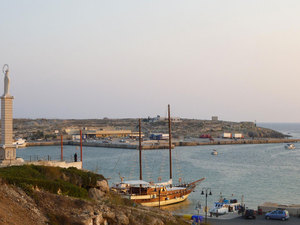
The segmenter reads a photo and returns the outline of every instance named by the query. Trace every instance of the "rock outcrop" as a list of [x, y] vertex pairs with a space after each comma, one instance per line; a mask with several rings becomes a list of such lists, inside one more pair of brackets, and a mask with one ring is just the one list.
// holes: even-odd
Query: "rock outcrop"
[[[118, 195], [109, 191], [109, 187], [106, 180], [100, 180], [93, 182], [88, 182], [80, 179], [87, 176], [94, 177], [90, 172], [86, 172], [73, 169], [62, 169], [51, 167], [23, 166], [25, 167], [4, 168], [0, 168], [0, 224], [13, 225], [35, 224], [36, 225], [56, 224], [73, 225], [116, 225], [162, 225], [166, 224], [171, 225], [188, 224], [186, 221], [172, 216], [170, 212], [165, 211], [155, 208], [144, 207], [140, 205], [134, 204], [130, 200], [122, 198]], [[73, 180], [69, 187], [75, 191], [73, 184], [77, 183], [82, 186], [87, 185], [89, 199], [84, 195], [80, 198], [76, 198], [68, 196], [65, 188], [60, 189], [60, 194], [55, 190], [51, 193], [43, 189], [40, 184], [47, 184], [51, 186], [52, 179], [37, 182], [35, 178], [32, 180], [23, 175], [22, 178], [22, 183], [18, 183], [19, 187], [6, 183], [16, 177], [15, 182], [20, 181], [20, 178], [15, 173], [18, 169], [24, 171], [25, 175], [28, 169], [32, 174], [34, 170], [53, 176], [60, 177], [64, 180], [62, 184], [65, 185], [66, 180]], [[25, 183], [35, 181], [35, 185]], [[12, 169], [12, 173], [6, 170]], [[53, 181], [56, 185], [58, 180]], [[63, 177], [60, 173], [64, 173]], [[78, 177], [79, 173], [82, 177]]]

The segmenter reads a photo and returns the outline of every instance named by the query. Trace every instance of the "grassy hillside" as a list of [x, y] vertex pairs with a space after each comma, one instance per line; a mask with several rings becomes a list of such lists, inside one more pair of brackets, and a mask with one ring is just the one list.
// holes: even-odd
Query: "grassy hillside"
[[68, 168], [68, 169], [56, 167], [51, 167], [28, 165], [22, 166], [15, 166], [3, 168], [0, 168], [0, 177], [4, 180], [10, 184], [16, 185], [21, 188], [29, 194], [33, 188], [37, 188], [45, 190], [51, 193], [57, 193], [59, 192], [64, 195], [81, 198], [88, 199], [88, 188], [96, 186], [96, 180], [102, 180], [105, 178], [101, 175], [96, 174], [89, 172], [84, 172], [75, 168]]
[[144, 207], [108, 191], [100, 198], [93, 198], [90, 194], [91, 190], [99, 190], [99, 183], [106, 183], [105, 178], [101, 175], [72, 168], [67, 169], [56, 167], [51, 167], [28, 165], [16, 166], [0, 168], [0, 224], [5, 224], [20, 225], [27, 224], [44, 225], [48, 224], [53, 225], [78, 225], [95, 224], [100, 225], [104, 224], [127, 225], [154, 224], [165, 225], [184, 225], [190, 223], [180, 218], [172, 216], [170, 212], [164, 211], [157, 208]]

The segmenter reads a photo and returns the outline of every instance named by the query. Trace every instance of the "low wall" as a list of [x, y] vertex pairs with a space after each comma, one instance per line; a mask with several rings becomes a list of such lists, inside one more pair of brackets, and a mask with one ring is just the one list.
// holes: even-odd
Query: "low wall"
[[[52, 146], [59, 145], [57, 146], [61, 145], [61, 142], [59, 141], [44, 141], [42, 142], [28, 142], [26, 143], [26, 147], [35, 146]], [[65, 145], [68, 144], [69, 141], [63, 141], [64, 146]]]
[[30, 164], [35, 165], [47, 166], [60, 167], [65, 168], [74, 167], [78, 169], [82, 169], [82, 162], [75, 162], [57, 161], [48, 161], [44, 160], [34, 161], [25, 161], [21, 158], [17, 158], [16, 160], [12, 160], [0, 161], [0, 167], [16, 166], [27, 165], [25, 164], [30, 165]]
[[74, 167], [78, 169], [82, 169], [82, 162], [73, 162], [57, 161], [33, 161], [29, 162], [27, 161], [23, 164], [30, 164], [43, 166], [47, 166], [60, 167], [65, 168]]

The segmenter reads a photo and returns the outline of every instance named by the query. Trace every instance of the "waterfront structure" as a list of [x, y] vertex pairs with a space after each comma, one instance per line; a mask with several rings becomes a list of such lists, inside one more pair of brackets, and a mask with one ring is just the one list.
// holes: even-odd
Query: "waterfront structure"
[[[138, 139], [139, 137], [139, 132], [131, 132], [131, 135], [130, 133], [129, 138], [134, 139]], [[141, 132], [141, 136], [143, 139], [145, 135], [142, 133]]]
[[223, 133], [222, 136], [222, 138], [230, 138], [231, 140], [232, 136], [232, 133]]
[[241, 133], [235, 133], [231, 136], [235, 139], [243, 139], [244, 137], [245, 136]]
[[[83, 128], [82, 134], [84, 139], [95, 138], [115, 137], [119, 138], [128, 137], [131, 135], [135, 136], [136, 134], [136, 132], [132, 132], [131, 130], [123, 130], [105, 129], [106, 128], [98, 129], [91, 129], [85, 128], [84, 130]], [[79, 133], [80, 129], [76, 128], [69, 128], [65, 130], [69, 135], [72, 135], [72, 139], [75, 140], [79, 139], [80, 137]]]
[[16, 147], [13, 143], [13, 101], [14, 97], [9, 94], [10, 79], [9, 78], [9, 68], [7, 64], [5, 64], [3, 68], [3, 72], [5, 76], [4, 79], [4, 93], [1, 97], [1, 135], [0, 156], [0, 162], [4, 163], [7, 162], [11, 162], [16, 160]]

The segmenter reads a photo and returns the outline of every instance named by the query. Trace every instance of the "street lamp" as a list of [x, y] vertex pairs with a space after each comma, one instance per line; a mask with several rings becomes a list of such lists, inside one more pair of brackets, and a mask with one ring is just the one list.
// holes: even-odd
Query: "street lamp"
[[195, 210], [199, 211], [198, 212], [197, 221], [196, 219], [198, 225], [199, 224], [201, 223], [200, 218], [200, 214], [201, 204], [199, 200], [195, 208]]
[[205, 204], [205, 223], [207, 223], [207, 214], [208, 208], [207, 207], [207, 203], [208, 191], [210, 196], [211, 194], [212, 196], [211, 189], [212, 188], [204, 188], [206, 187], [202, 188], [201, 196], [202, 194], [203, 196], [205, 192], [205, 199], [206, 197]]

